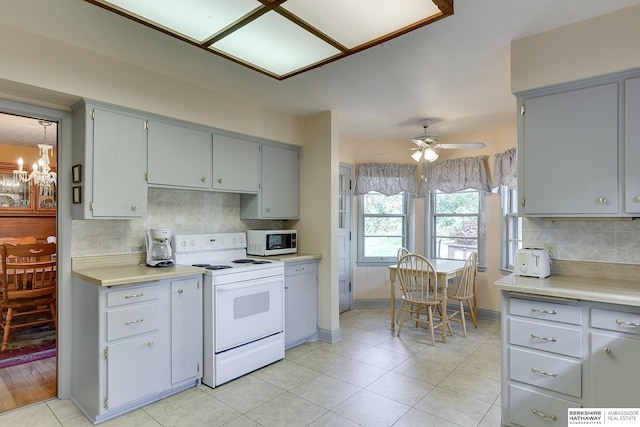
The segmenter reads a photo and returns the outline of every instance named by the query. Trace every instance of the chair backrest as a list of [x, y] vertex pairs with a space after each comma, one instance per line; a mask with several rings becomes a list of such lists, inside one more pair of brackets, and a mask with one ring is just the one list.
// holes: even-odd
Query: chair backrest
[[28, 244], [26, 245], [3, 245], [1, 259], [3, 274], [3, 302], [7, 303], [11, 298], [29, 298], [30, 294], [42, 294], [56, 288], [56, 261], [52, 257], [56, 252], [56, 244]]
[[400, 260], [401, 257], [410, 253], [410, 252], [407, 248], [403, 247], [401, 247], [398, 249], [397, 256], [397, 260]]
[[477, 269], [477, 252], [471, 252], [466, 261], [462, 274], [459, 278], [456, 289], [454, 295], [458, 297], [469, 297], [473, 296], [473, 286], [476, 279]]
[[409, 253], [404, 255], [398, 260], [396, 273], [405, 299], [419, 299], [427, 301], [438, 299], [437, 277], [435, 268], [429, 260], [421, 255], [413, 253]]

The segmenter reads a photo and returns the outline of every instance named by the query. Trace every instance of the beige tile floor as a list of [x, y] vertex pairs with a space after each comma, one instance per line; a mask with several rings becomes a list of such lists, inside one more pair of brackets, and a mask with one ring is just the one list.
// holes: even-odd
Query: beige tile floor
[[[307, 343], [287, 351], [285, 359], [214, 389], [204, 386], [193, 388], [102, 424], [106, 426], [224, 426], [228, 427], [273, 426], [392, 426], [396, 427], [417, 426], [500, 426], [500, 322], [481, 320], [478, 329], [468, 328], [468, 337], [464, 338], [459, 324], [454, 324], [454, 335], [445, 343], [438, 342], [432, 346], [426, 330], [412, 328], [408, 322], [400, 339], [389, 331], [389, 309], [355, 309], [339, 316], [343, 339], [335, 344], [319, 342]], [[71, 401], [54, 399], [0, 415], [0, 426], [91, 426], [90, 422], [81, 414]]]

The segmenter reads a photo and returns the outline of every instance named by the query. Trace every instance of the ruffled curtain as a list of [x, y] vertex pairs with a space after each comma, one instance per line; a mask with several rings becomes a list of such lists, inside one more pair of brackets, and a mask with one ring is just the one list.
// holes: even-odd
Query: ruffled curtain
[[422, 172], [422, 179], [420, 182], [419, 196], [424, 196], [428, 195], [430, 190], [439, 190], [446, 193], [450, 193], [467, 189], [473, 189], [485, 191], [490, 191], [491, 187], [486, 164], [488, 156], [477, 156], [451, 159], [438, 163], [423, 163]]
[[511, 189], [517, 188], [517, 159], [516, 148], [512, 148], [502, 153], [496, 154], [495, 157], [493, 181], [494, 189], [496, 189], [500, 186], [506, 186]]
[[413, 194], [417, 193], [416, 165], [410, 164], [382, 163], [365, 163], [358, 166], [356, 182], [354, 193], [356, 195], [366, 194], [371, 191], [378, 192], [388, 196], [406, 192]]

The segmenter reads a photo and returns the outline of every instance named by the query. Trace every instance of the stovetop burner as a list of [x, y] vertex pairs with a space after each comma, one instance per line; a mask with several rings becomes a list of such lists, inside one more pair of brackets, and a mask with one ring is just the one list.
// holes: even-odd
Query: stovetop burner
[[226, 265], [211, 265], [206, 267], [207, 270], [220, 270], [224, 269], [233, 268], [232, 266]]
[[193, 267], [198, 267], [205, 268], [210, 266], [210, 264], [192, 264]]
[[239, 259], [231, 261], [234, 263], [241, 264], [264, 264], [271, 263], [271, 261], [264, 260], [248, 259]]

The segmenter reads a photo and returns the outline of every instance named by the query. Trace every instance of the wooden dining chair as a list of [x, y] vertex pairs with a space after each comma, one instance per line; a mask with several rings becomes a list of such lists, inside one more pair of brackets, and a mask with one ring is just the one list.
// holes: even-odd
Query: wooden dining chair
[[[405, 323], [409, 320], [415, 321], [417, 327], [419, 323], [426, 323], [429, 328], [432, 344], [435, 345], [434, 329], [440, 326], [444, 342], [447, 326], [442, 320], [443, 316], [437, 316], [438, 313], [442, 313], [442, 296], [439, 292], [435, 267], [429, 260], [419, 254], [409, 253], [399, 259], [397, 265], [397, 276], [399, 280], [402, 292], [402, 309], [400, 322], [397, 335], [399, 337]], [[423, 307], [426, 314], [426, 320], [420, 317]], [[409, 313], [411, 318], [406, 318]], [[435, 322], [437, 318], [439, 322]]]
[[57, 327], [56, 306], [56, 261], [52, 259], [52, 255], [56, 253], [56, 244], [48, 244], [8, 245], [1, 246], [2, 284], [1, 318], [0, 325], [3, 330], [3, 339], [0, 351], [5, 351], [12, 336], [16, 329], [28, 328], [39, 325], [51, 324], [55, 328]]
[[448, 317], [449, 321], [454, 321], [461, 322], [464, 337], [467, 337], [464, 303], [468, 306], [468, 310], [475, 328], [478, 326], [475, 310], [473, 305], [474, 293], [474, 285], [477, 273], [477, 258], [478, 256], [476, 252], [472, 252], [467, 259], [462, 274], [459, 278], [456, 289], [451, 293], [448, 294], [448, 300], [458, 303], [455, 310], [448, 309]]

